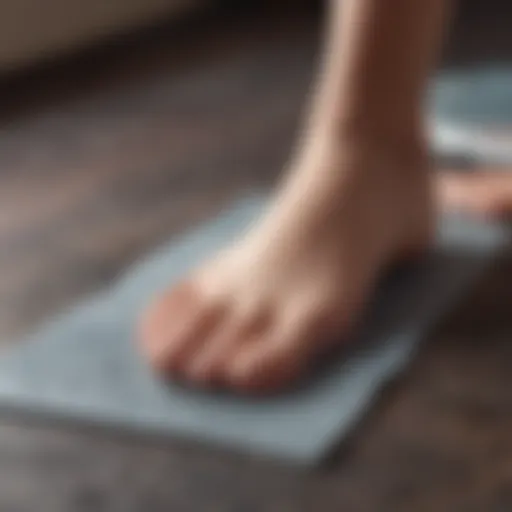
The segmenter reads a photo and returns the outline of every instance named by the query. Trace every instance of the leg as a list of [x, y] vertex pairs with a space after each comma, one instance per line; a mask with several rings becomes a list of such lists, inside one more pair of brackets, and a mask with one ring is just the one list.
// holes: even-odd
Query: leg
[[292, 383], [306, 371], [311, 359], [347, 337], [382, 273], [397, 260], [423, 250], [430, 240], [432, 205], [422, 129], [421, 109], [427, 78], [435, 60], [445, 17], [446, 0], [335, 0], [332, 5], [324, 65], [306, 124], [306, 133], [271, 207], [255, 228], [233, 246], [197, 270], [182, 285], [159, 298], [147, 312], [141, 326], [141, 343], [155, 369], [203, 384], [229, 386], [248, 391], [272, 391]]

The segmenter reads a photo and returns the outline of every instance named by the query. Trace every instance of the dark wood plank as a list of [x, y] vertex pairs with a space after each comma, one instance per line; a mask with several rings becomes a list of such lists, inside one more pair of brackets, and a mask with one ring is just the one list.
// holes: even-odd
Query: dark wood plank
[[[106, 285], [121, 269], [161, 241], [212, 214], [245, 189], [271, 185], [287, 157], [311, 78], [319, 31], [313, 11], [292, 6], [281, 12], [274, 7], [194, 22], [186, 29], [161, 30], [63, 64], [53, 64], [0, 84], [6, 107], [0, 116], [0, 337], [4, 345], [72, 302]], [[1, 512], [160, 511], [293, 511], [401, 511], [498, 512], [512, 509], [512, 357], [510, 308], [512, 264], [504, 259], [425, 346], [404, 378], [387, 391], [375, 410], [324, 469], [307, 471], [178, 442], [132, 438], [114, 433], [35, 425], [13, 418], [0, 422], [0, 508]], [[473, 7], [462, 18], [457, 38], [447, 57], [453, 63], [465, 61], [477, 35], [483, 43], [511, 41], [509, 34], [494, 35], [493, 18], [472, 15]]]

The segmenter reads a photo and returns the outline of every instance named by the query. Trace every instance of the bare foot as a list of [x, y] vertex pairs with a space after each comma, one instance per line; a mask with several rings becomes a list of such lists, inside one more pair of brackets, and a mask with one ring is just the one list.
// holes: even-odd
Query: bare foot
[[512, 173], [508, 170], [489, 170], [483, 169], [472, 172], [465, 172], [445, 171], [439, 174], [437, 181], [437, 192], [442, 208], [449, 210], [457, 210], [492, 218], [512, 217]]
[[429, 242], [431, 227], [431, 205], [425, 159], [419, 156], [406, 161], [366, 148], [357, 152], [352, 145], [349, 151], [319, 151], [302, 160], [278, 194], [268, 212], [255, 227], [237, 243], [200, 268], [183, 283], [156, 300], [146, 313], [141, 324], [141, 344], [152, 365], [162, 373], [203, 385], [220, 385], [247, 392], [272, 392], [292, 384], [305, 373], [313, 360], [333, 344], [346, 340], [363, 307], [372, 295], [376, 282], [391, 263], [422, 250]]

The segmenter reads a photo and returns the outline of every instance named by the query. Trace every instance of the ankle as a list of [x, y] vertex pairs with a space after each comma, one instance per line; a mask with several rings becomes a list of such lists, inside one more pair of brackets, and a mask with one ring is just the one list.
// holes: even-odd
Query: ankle
[[378, 150], [386, 153], [408, 155], [414, 158], [427, 153], [427, 140], [423, 118], [421, 110], [412, 108], [408, 109], [399, 108], [389, 113], [389, 108], [375, 109], [366, 108], [359, 108], [351, 107], [328, 111], [316, 108], [311, 114], [306, 124], [305, 138], [307, 143], [318, 144], [336, 145], [344, 147], [361, 146]]
[[357, 163], [363, 164], [378, 161], [382, 162], [383, 167], [394, 168], [398, 171], [426, 172], [429, 167], [428, 147], [419, 130], [412, 130], [401, 132], [391, 131], [387, 132], [360, 128], [345, 125], [330, 129], [315, 129], [307, 133], [295, 157], [293, 168], [302, 167], [310, 167], [310, 162], [317, 166], [320, 161], [338, 168]]

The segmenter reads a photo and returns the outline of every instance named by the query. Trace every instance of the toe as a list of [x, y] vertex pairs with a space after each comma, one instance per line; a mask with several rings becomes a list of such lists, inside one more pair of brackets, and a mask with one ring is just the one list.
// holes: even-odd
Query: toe
[[143, 348], [152, 366], [158, 371], [165, 374], [184, 374], [192, 357], [215, 329], [222, 319], [223, 309], [220, 304], [213, 304], [203, 298], [194, 290], [192, 285], [185, 285], [183, 289], [176, 289], [176, 295], [171, 294], [156, 302], [152, 309], [147, 315], [142, 327], [142, 342]]
[[315, 323], [296, 320], [290, 324], [276, 329], [240, 350], [232, 360], [227, 370], [227, 379], [231, 385], [242, 391], [261, 393], [275, 392], [294, 384], [306, 372], [308, 367], [315, 358], [316, 353], [320, 346], [320, 332]]
[[204, 303], [198, 303], [188, 317], [176, 321], [177, 326], [172, 326], [169, 331], [162, 345], [160, 350], [156, 355], [157, 363], [157, 367], [161, 369], [166, 373], [171, 373], [188, 377], [190, 364], [197, 352], [201, 350], [202, 346], [208, 343], [213, 334], [222, 322], [222, 311], [220, 307]]
[[197, 381], [210, 384], [222, 384], [225, 367], [234, 356], [269, 326], [271, 316], [268, 308], [262, 308], [246, 311], [234, 308], [230, 317], [218, 331], [214, 337], [198, 351], [190, 366], [190, 374]]
[[144, 312], [139, 323], [138, 338], [145, 350], [151, 351], [159, 346], [162, 342], [169, 327], [169, 323], [187, 313], [192, 308], [196, 298], [193, 288], [187, 281], [178, 285], [170, 290], [163, 293], [153, 300], [151, 304]]
[[268, 340], [241, 351], [234, 359], [228, 370], [226, 378], [230, 385], [241, 391], [259, 393], [275, 392], [295, 382], [301, 374], [305, 359], [302, 346], [299, 350], [295, 343], [287, 343], [275, 340]]

